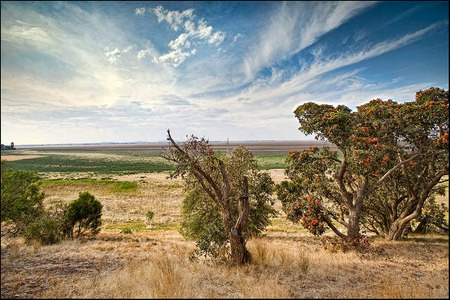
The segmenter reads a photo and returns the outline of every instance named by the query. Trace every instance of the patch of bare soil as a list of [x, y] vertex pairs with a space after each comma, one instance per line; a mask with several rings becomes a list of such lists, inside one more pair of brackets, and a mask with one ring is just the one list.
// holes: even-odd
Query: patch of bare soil
[[11, 161], [16, 161], [20, 160], [29, 159], [45, 157], [44, 155], [2, 155], [1, 158], [2, 160]]

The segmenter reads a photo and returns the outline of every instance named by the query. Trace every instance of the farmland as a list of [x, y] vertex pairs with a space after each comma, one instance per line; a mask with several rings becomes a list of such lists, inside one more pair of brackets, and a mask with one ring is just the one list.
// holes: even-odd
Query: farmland
[[[150, 143], [148, 144], [118, 144], [68, 145], [30, 146], [17, 147], [17, 150], [2, 151], [2, 159], [14, 161], [11, 165], [13, 169], [31, 170], [43, 173], [56, 172], [70, 173], [79, 172], [126, 174], [163, 172], [173, 170], [173, 166], [160, 156], [168, 145], [164, 143]], [[310, 141], [306, 142], [249, 142], [233, 143], [215, 142], [211, 143], [215, 150], [225, 153], [240, 144], [250, 148], [258, 160], [260, 168], [264, 170], [273, 169], [281, 169], [285, 167], [284, 160], [289, 150], [309, 148], [311, 146], [321, 146], [325, 145], [332, 146], [322, 142]]]
[[[14, 169], [34, 170], [43, 176], [42, 190], [46, 193], [45, 204], [49, 206], [59, 202], [67, 202], [77, 198], [79, 192], [88, 191], [103, 203], [102, 230], [96, 238], [85, 240], [70, 240], [51, 246], [43, 246], [37, 243], [27, 245], [20, 239], [2, 239], [1, 298], [448, 298], [448, 235], [410, 235], [408, 240], [393, 242], [371, 237], [373, 249], [365, 253], [336, 251], [323, 245], [333, 236], [313, 237], [299, 225], [288, 222], [282, 214], [280, 202], [274, 202], [279, 213], [262, 237], [251, 239], [247, 245], [255, 261], [245, 267], [234, 268], [204, 260], [190, 262], [189, 257], [195, 247], [195, 243], [184, 239], [179, 233], [180, 208], [183, 197], [183, 187], [181, 179], [166, 179], [173, 167], [160, 157], [160, 145], [153, 147], [146, 145], [122, 145], [90, 146], [41, 146], [2, 152], [2, 159], [14, 156], [10, 163]], [[276, 183], [284, 179], [284, 158], [289, 150], [307, 148], [316, 142], [264, 144], [259, 143], [247, 144], [258, 159], [261, 169], [267, 170]], [[216, 148], [225, 151], [235, 145], [218, 144]], [[150, 221], [145, 217], [148, 211], [154, 212], [154, 218]], [[448, 203], [448, 187], [447, 194], [439, 200]], [[17, 155], [25, 158], [17, 160]]]

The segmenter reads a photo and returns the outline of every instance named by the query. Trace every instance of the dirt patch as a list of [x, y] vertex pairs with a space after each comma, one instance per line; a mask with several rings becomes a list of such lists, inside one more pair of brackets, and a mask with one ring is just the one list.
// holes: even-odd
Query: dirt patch
[[1, 158], [2, 160], [11, 161], [15, 161], [27, 159], [31, 159], [45, 157], [44, 155], [2, 155]]

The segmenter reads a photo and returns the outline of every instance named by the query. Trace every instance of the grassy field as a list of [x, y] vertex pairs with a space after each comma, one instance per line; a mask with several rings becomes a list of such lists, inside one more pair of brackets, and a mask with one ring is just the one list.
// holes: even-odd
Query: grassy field
[[[392, 242], [372, 237], [372, 250], [364, 253], [336, 251], [329, 247], [325, 249], [324, 243], [333, 236], [313, 237], [298, 224], [293, 224], [285, 219], [278, 201], [274, 205], [279, 212], [261, 238], [249, 240], [248, 247], [253, 257], [253, 263], [242, 267], [231, 267], [206, 260], [192, 261], [188, 259], [195, 247], [195, 243], [184, 239], [178, 231], [181, 218], [180, 208], [183, 197], [183, 187], [181, 179], [167, 179], [168, 170], [142, 171], [139, 160], [147, 160], [148, 166], [162, 162], [156, 154], [152, 156], [144, 151], [129, 152], [115, 149], [110, 151], [56, 150], [37, 151], [27, 150], [14, 151], [16, 155], [42, 155], [56, 166], [46, 169], [43, 157], [12, 161], [17, 169], [26, 161], [44, 176], [42, 188], [46, 194], [45, 206], [75, 200], [80, 192], [88, 191], [103, 203], [102, 228], [97, 238], [86, 240], [68, 240], [56, 245], [44, 246], [37, 243], [28, 246], [20, 239], [1, 239], [1, 298], [8, 298], [368, 298], [448, 298], [449, 274], [448, 235], [411, 235], [407, 240]], [[257, 158], [268, 170], [276, 183], [284, 179], [284, 151], [254, 151]], [[155, 212], [151, 221], [145, 217], [148, 211]], [[448, 203], [448, 187], [447, 195], [440, 200]]]
[[[76, 172], [87, 172], [105, 174], [125, 174], [148, 173], [169, 171], [174, 169], [173, 165], [169, 162], [161, 157], [162, 151], [154, 150], [116, 150], [102, 151], [64, 150], [60, 151], [42, 150], [39, 151], [33, 150], [2, 151], [2, 159], [12, 156], [24, 157], [28, 159], [18, 159], [10, 162], [12, 168], [16, 170], [28, 170], [42, 173], [55, 172], [73, 173]], [[255, 158], [258, 160], [259, 165], [262, 170], [275, 169], [281, 169], [285, 167], [285, 159], [288, 153], [284, 151], [254, 151]]]

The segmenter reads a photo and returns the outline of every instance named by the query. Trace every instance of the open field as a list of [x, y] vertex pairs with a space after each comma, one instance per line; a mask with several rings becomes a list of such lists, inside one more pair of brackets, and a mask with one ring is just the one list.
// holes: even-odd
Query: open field
[[[60, 149], [40, 150], [18, 149], [14, 155], [60, 155], [74, 164], [64, 172], [38, 170], [44, 177], [42, 188], [46, 195], [45, 202], [47, 206], [76, 199], [79, 192], [88, 191], [103, 203], [102, 230], [95, 239], [66, 241], [56, 245], [44, 246], [37, 244], [25, 245], [21, 239], [1, 239], [1, 298], [8, 298], [448, 298], [449, 274], [448, 235], [411, 235], [406, 241], [390, 242], [372, 237], [372, 251], [363, 253], [351, 252], [337, 252], [330, 248], [325, 249], [323, 243], [333, 236], [313, 237], [299, 225], [293, 224], [285, 219], [278, 201], [274, 205], [280, 214], [274, 218], [263, 236], [249, 241], [248, 246], [255, 261], [248, 265], [234, 268], [204, 260], [190, 261], [189, 256], [195, 248], [195, 243], [184, 239], [178, 232], [180, 217], [180, 206], [183, 199], [183, 187], [181, 179], [167, 179], [168, 170], [140, 172], [136, 169], [116, 170], [112, 172], [86, 171], [78, 166], [77, 160], [91, 159], [113, 168], [120, 161], [135, 161], [149, 156], [147, 150], [134, 150], [134, 156], [124, 149], [86, 151], [82, 149], [74, 150]], [[268, 155], [277, 151], [254, 152], [262, 162], [284, 158], [282, 154]], [[275, 182], [280, 182], [284, 177], [283, 167], [268, 170]], [[145, 218], [148, 211], [154, 211], [154, 217], [150, 222]], [[448, 188], [447, 195], [440, 200], [448, 203]]]
[[[1, 158], [13, 162], [10, 166], [14, 169], [21, 169], [45, 173], [52, 172], [84, 172], [124, 174], [161, 172], [173, 170], [173, 165], [161, 157], [168, 145], [167, 143], [150, 143], [146, 144], [103, 144], [81, 145], [54, 145], [32, 146], [16, 146], [17, 150], [7, 150], [1, 152]], [[334, 146], [330, 144], [317, 141], [285, 141], [275, 142], [269, 141], [267, 142], [210, 142], [214, 149], [224, 153], [239, 145], [243, 145], [249, 148], [258, 160], [261, 169], [281, 169], [285, 167], [284, 159], [290, 150], [299, 150], [308, 148], [312, 146]]]

